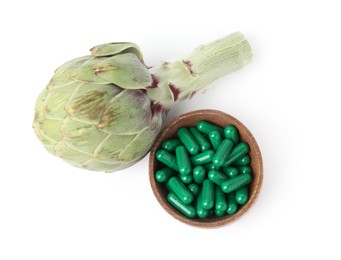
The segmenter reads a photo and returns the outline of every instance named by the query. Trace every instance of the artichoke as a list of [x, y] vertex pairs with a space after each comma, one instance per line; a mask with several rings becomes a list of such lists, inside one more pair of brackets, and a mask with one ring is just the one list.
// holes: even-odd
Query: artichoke
[[149, 68], [144, 64], [141, 52], [137, 45], [127, 42], [119, 42], [100, 45], [91, 49], [91, 55], [74, 59], [57, 68], [54, 75], [46, 87], [37, 98], [33, 126], [36, 134], [48, 151], [75, 166], [91, 170], [112, 172], [129, 167], [144, 157], [150, 149], [162, 126], [162, 114], [177, 102], [191, 97], [197, 92], [204, 89], [209, 83], [222, 76], [242, 67], [251, 61], [252, 54], [249, 45], [243, 35], [237, 32], [209, 44], [200, 46], [189, 55], [181, 59], [164, 62], [159, 66]]

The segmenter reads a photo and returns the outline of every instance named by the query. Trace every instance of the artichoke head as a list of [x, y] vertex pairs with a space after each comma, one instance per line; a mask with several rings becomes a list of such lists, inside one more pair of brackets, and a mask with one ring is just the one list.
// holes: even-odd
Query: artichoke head
[[97, 46], [91, 49], [91, 55], [82, 57], [69, 61], [57, 69], [53, 77], [47, 86], [41, 93], [36, 102], [33, 126], [36, 134], [48, 151], [75, 166], [92, 170], [109, 172], [124, 169], [142, 159], [148, 152], [161, 128], [162, 122], [162, 112], [166, 111], [176, 103], [192, 97], [196, 93], [205, 89], [212, 81], [243, 67], [252, 60], [251, 48], [242, 33], [236, 32], [206, 45], [201, 45], [191, 53], [183, 58], [165, 62], [158, 66], [147, 68], [144, 63], [141, 52], [135, 44], [126, 42], [105, 44]]
[[92, 170], [109, 172], [123, 169], [135, 163], [147, 154], [162, 125], [162, 115], [159, 110], [154, 111], [152, 102], [146, 93], [145, 89], [152, 84], [152, 77], [143, 61], [141, 52], [135, 44], [122, 42], [99, 45], [91, 49], [91, 55], [78, 58], [64, 64], [56, 70], [53, 77], [47, 86], [41, 93], [36, 102], [33, 126], [36, 134], [48, 151], [75, 166]]

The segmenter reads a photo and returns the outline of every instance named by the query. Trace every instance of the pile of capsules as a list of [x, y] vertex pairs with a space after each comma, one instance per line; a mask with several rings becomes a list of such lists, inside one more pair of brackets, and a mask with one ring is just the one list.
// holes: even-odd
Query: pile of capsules
[[165, 140], [161, 145], [161, 149], [156, 152], [156, 159], [164, 165], [155, 174], [156, 181], [165, 184], [169, 192], [167, 198], [168, 202], [175, 208], [189, 218], [193, 218], [197, 216], [200, 218], [207, 218], [215, 215], [221, 217], [227, 214], [235, 214], [238, 210], [240, 205], [245, 204], [249, 198], [249, 185], [252, 180], [252, 170], [250, 166], [249, 145], [244, 142], [240, 142], [238, 131], [235, 126], [229, 125], [224, 128], [209, 122], [203, 120], [198, 122], [196, 126], [188, 128], [183, 127], [177, 130], [177, 138]]

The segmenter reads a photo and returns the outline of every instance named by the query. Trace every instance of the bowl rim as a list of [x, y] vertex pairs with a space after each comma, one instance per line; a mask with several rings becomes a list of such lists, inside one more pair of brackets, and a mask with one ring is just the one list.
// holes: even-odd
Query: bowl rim
[[[263, 161], [259, 147], [254, 137], [247, 127], [236, 118], [226, 113], [219, 110], [209, 109], [200, 109], [181, 114], [172, 119], [163, 127], [152, 146], [149, 156], [149, 179], [152, 190], [159, 204], [173, 217], [182, 222], [192, 226], [210, 228], [219, 227], [233, 222], [238, 219], [247, 212], [254, 203], [260, 192], [263, 180]], [[156, 162], [155, 155], [168, 131], [174, 127], [175, 127], [178, 122], [194, 116], [201, 116], [208, 117], [211, 115], [224, 117], [233, 122], [232, 124], [236, 126], [239, 132], [243, 132], [249, 138], [253, 148], [256, 160], [258, 164], [258, 170], [256, 175], [253, 171], [253, 179], [256, 183], [254, 190], [250, 195], [248, 202], [235, 214], [231, 215], [227, 215], [217, 220], [210, 222], [202, 222], [205, 220], [196, 218], [190, 219], [175, 210], [160, 193], [157, 187], [157, 183], [154, 176], [154, 170]], [[204, 120], [209, 121], [209, 119], [201, 119]]]

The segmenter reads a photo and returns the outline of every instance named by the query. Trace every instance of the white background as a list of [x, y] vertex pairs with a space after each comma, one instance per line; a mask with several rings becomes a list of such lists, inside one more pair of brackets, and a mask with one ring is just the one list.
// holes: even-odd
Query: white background
[[[341, 8], [337, 5], [339, 1], [175, 1], [65, 1], [10, 0], [0, 2], [0, 71], [1, 75], [0, 108], [1, 127], [0, 131], [0, 259], [102, 259], [308, 259], [340, 259], [341, 224], [340, 201], [341, 168], [340, 164], [341, 130], [340, 116], [341, 60]], [[238, 30], [245, 34], [253, 48], [254, 62], [241, 70], [216, 82], [205, 94], [198, 93], [192, 100], [177, 105], [168, 115], [166, 121], [179, 114], [198, 109], [210, 108], [225, 111], [242, 121], [253, 133], [261, 149], [264, 162], [264, 181], [260, 196], [248, 213], [235, 223], [216, 229], [198, 229], [176, 221], [162, 209], [152, 193], [148, 178], [148, 156], [134, 166], [121, 172], [110, 174], [86, 171], [72, 167], [47, 153], [32, 130], [33, 109], [36, 97], [49, 81], [55, 68], [70, 59], [88, 54], [88, 50], [94, 45], [115, 41], [130, 41], [138, 43], [143, 51], [146, 64], [153, 66], [164, 60], [181, 57], [200, 45]]]

